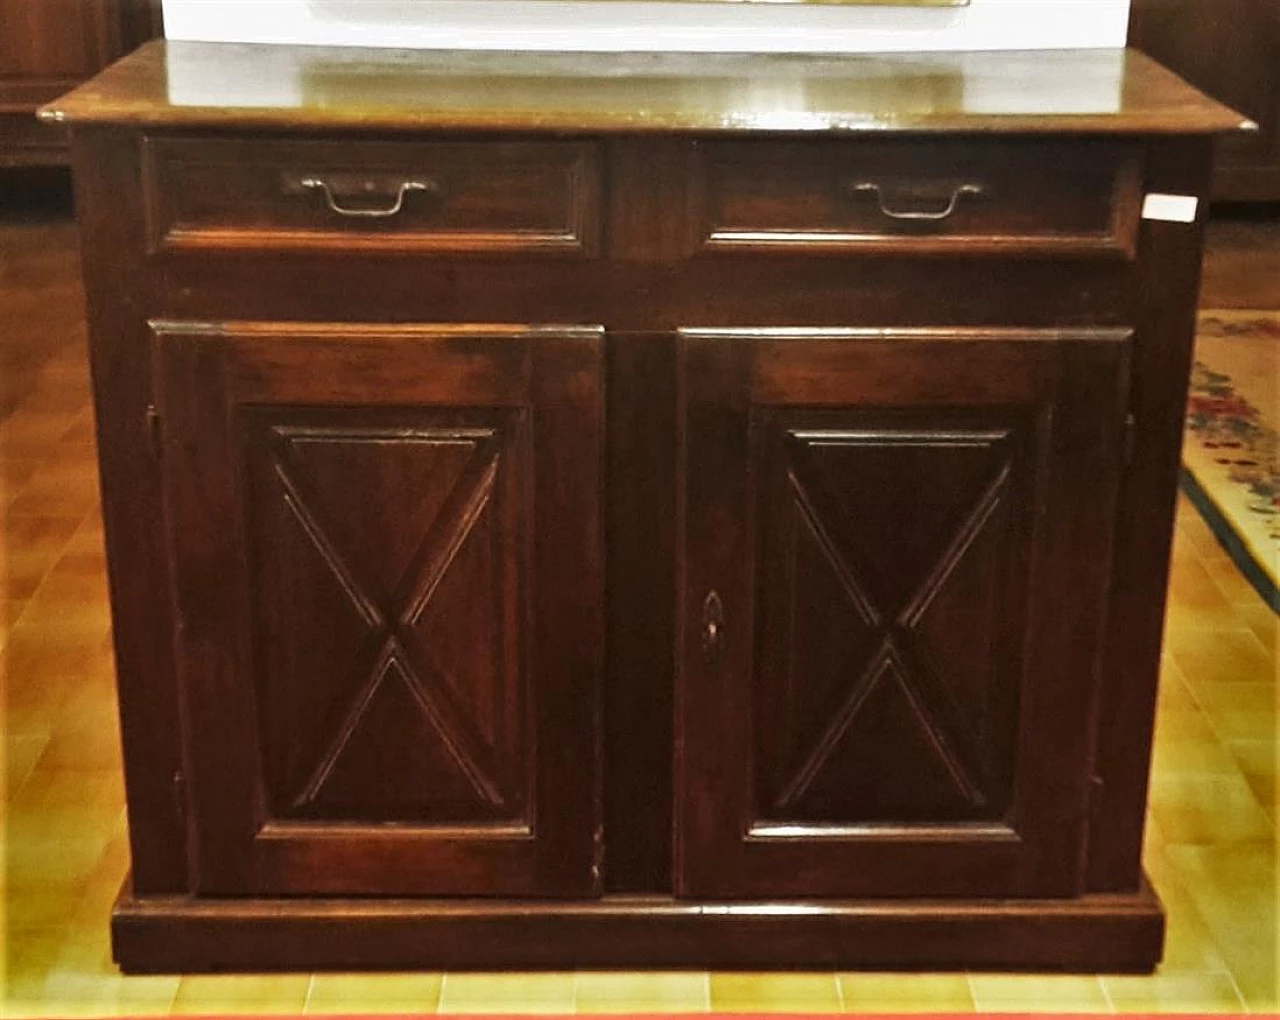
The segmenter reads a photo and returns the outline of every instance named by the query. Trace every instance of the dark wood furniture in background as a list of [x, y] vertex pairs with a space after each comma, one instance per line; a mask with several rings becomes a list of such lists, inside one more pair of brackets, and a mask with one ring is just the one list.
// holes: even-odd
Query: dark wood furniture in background
[[1273, 0], [1131, 0], [1130, 44], [1156, 58], [1200, 89], [1254, 119], [1260, 130], [1224, 139], [1217, 152], [1213, 188], [1214, 198], [1232, 201], [1280, 201], [1280, 4]]
[[35, 115], [39, 107], [84, 81], [143, 42], [163, 34], [160, 0], [0, 0], [0, 167], [65, 165], [69, 160], [66, 132], [54, 125], [40, 124]]
[[1133, 52], [845, 58], [398, 53], [153, 43], [47, 111], [71, 125], [88, 297], [134, 867], [113, 919], [116, 957], [127, 970], [289, 967], [711, 965], [1151, 969], [1161, 953], [1162, 915], [1139, 861], [1180, 432], [1198, 279], [1202, 222], [1141, 218], [1145, 193], [1205, 197], [1213, 136], [1241, 120]]

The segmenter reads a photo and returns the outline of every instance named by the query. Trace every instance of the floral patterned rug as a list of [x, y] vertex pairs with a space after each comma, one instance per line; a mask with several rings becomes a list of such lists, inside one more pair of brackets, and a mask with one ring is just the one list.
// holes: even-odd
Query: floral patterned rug
[[1280, 352], [1280, 311], [1202, 311], [1199, 322], [1183, 452], [1183, 487], [1242, 570], [1276, 612], [1280, 612]]

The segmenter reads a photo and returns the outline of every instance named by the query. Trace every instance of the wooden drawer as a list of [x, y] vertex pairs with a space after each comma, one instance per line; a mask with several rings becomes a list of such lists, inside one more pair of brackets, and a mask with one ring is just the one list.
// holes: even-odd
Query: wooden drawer
[[229, 139], [151, 137], [145, 142], [148, 233], [150, 250], [177, 249], [458, 252], [593, 255], [597, 248], [599, 191], [594, 146], [568, 142], [414, 142]]
[[1133, 256], [1139, 213], [1140, 174], [1137, 152], [1120, 143], [995, 140], [807, 143], [733, 142], [703, 144], [698, 148], [693, 250], [835, 253], [854, 250], [914, 254], [1018, 253]]

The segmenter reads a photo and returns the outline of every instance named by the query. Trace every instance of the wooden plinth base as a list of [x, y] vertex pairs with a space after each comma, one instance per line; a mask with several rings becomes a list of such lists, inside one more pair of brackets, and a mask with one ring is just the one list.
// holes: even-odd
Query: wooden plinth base
[[311, 899], [201, 899], [174, 897], [134, 897], [127, 883], [112, 917], [114, 956], [124, 972], [195, 972], [219, 970], [609, 968], [995, 969], [1100, 972], [1149, 972], [1161, 956], [1164, 922], [1159, 900], [1148, 885], [1135, 894], [1092, 896], [1070, 901], [815, 901], [710, 903], [654, 897], [577, 902], [473, 900]]

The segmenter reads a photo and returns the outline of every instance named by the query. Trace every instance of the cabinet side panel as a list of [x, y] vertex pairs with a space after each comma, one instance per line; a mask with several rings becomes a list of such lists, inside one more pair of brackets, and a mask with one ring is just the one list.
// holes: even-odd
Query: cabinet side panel
[[173, 655], [169, 573], [165, 549], [159, 467], [149, 433], [147, 408], [153, 401], [147, 327], [142, 310], [148, 302], [143, 280], [138, 142], [131, 133], [83, 129], [75, 134], [72, 151], [83, 260], [102, 493], [132, 857], [132, 883], [137, 895], [185, 891], [187, 838], [177, 778], [182, 771], [180, 709]]
[[1175, 140], [1151, 146], [1145, 191], [1200, 196], [1201, 215], [1195, 224], [1143, 221], [1139, 244], [1139, 280], [1135, 320], [1135, 348], [1130, 404], [1135, 424], [1130, 465], [1121, 488], [1116, 533], [1113, 581], [1105, 646], [1089, 850], [1088, 889], [1098, 891], [1135, 891], [1140, 885], [1142, 840], [1180, 450], [1199, 286], [1211, 143], [1203, 140]]

